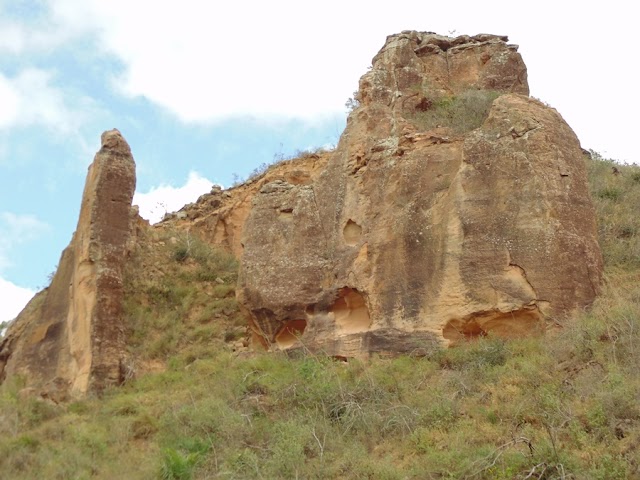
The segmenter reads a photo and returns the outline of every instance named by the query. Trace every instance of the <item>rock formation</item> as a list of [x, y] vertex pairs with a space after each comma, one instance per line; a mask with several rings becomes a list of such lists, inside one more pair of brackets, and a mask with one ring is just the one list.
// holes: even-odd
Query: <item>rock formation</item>
[[538, 332], [593, 302], [603, 272], [593, 209], [588, 192], [581, 148], [576, 136], [555, 110], [528, 96], [527, 71], [515, 45], [508, 44], [506, 37], [483, 35], [449, 38], [429, 33], [405, 32], [390, 37], [360, 81], [359, 106], [352, 112], [335, 153], [316, 180], [303, 186], [280, 180], [264, 184], [255, 196], [244, 228], [241, 276], [238, 297], [250, 315], [254, 337], [268, 348], [304, 348], [337, 356], [408, 352], [490, 333], [509, 337]]
[[[126, 348], [123, 287], [124, 263], [134, 242], [148, 252], [162, 244], [157, 232], [185, 230], [212, 244], [228, 249], [242, 260], [237, 297], [247, 315], [254, 342], [268, 349], [304, 349], [340, 357], [424, 351], [482, 335], [519, 336], [543, 331], [593, 302], [601, 279], [602, 261], [597, 239], [594, 210], [589, 197], [581, 147], [574, 133], [555, 110], [528, 96], [527, 72], [516, 46], [505, 37], [490, 35], [447, 37], [418, 31], [390, 36], [361, 81], [356, 103], [336, 150], [280, 164], [240, 186], [224, 191], [217, 187], [158, 226], [149, 228], [130, 208], [135, 185], [135, 166], [129, 147], [117, 130], [103, 133], [102, 146], [88, 172], [78, 227], [49, 287], [37, 295], [14, 322], [0, 344], [0, 380], [21, 375], [33, 392], [58, 400], [97, 391], [121, 381]], [[166, 275], [148, 260], [145, 270], [131, 275]]]
[[314, 182], [326, 165], [330, 153], [321, 151], [317, 153], [308, 153], [294, 160], [286, 160], [274, 165], [262, 174], [249, 179], [243, 183], [223, 191], [220, 187], [214, 186], [209, 194], [202, 195], [196, 203], [187, 205], [175, 214], [169, 214], [167, 220], [158, 225], [161, 228], [189, 229], [197, 233], [202, 239], [211, 244], [222, 247], [240, 258], [243, 252], [242, 237], [246, 220], [252, 208], [252, 200], [264, 184], [274, 181], [283, 181], [293, 185], [308, 185]]
[[24, 377], [27, 387], [39, 394], [57, 401], [91, 391], [99, 391], [120, 381], [122, 359], [125, 346], [122, 303], [123, 297], [122, 272], [131, 230], [131, 203], [135, 187], [135, 164], [128, 145], [117, 129], [102, 134], [102, 145], [88, 171], [77, 228], [69, 245], [62, 254], [58, 268], [49, 287], [37, 295], [11, 326], [0, 346], [0, 379], [19, 375]]

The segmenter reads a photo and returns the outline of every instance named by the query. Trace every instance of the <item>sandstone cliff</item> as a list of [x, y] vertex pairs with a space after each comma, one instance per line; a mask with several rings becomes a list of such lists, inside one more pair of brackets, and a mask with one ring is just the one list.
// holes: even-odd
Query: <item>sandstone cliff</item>
[[244, 230], [239, 299], [250, 313], [253, 333], [266, 347], [285, 348], [301, 347], [338, 356], [413, 351], [489, 333], [513, 337], [541, 331], [594, 301], [602, 270], [593, 208], [589, 197], [580, 144], [574, 134], [556, 111], [529, 97], [526, 68], [515, 46], [507, 43], [507, 37], [484, 35], [449, 38], [427, 33], [405, 32], [390, 37], [360, 81], [359, 106], [352, 112], [338, 147], [315, 182], [300, 186], [281, 180], [265, 184], [255, 197]]
[[11, 326], [0, 346], [0, 378], [22, 375], [28, 387], [41, 395], [57, 400], [101, 390], [105, 387], [119, 382], [121, 363], [125, 343], [122, 304], [122, 272], [131, 230], [131, 203], [135, 187], [135, 164], [128, 145], [116, 129], [102, 134], [102, 145], [88, 171], [77, 228], [70, 244], [62, 254], [58, 268], [49, 287], [37, 295]]

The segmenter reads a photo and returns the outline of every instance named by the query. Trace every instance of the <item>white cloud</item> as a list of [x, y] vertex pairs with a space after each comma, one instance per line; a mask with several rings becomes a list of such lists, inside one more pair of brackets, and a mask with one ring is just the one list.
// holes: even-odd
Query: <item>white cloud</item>
[[2, 109], [0, 109], [0, 129], [11, 125], [17, 122], [19, 114], [19, 108], [21, 101], [20, 94], [15, 87], [12, 81], [9, 80], [0, 73], [0, 105], [2, 105]]
[[344, 102], [354, 89], [373, 52], [364, 38], [369, 37], [379, 46], [382, 40], [377, 32], [367, 31], [355, 32], [353, 21], [361, 12], [357, 5], [334, 1], [320, 5], [308, 4], [302, 10], [297, 2], [278, 0], [267, 2], [203, 2], [199, 0], [185, 0], [181, 3], [119, 0], [57, 0], [49, 2], [53, 18], [79, 33], [89, 24], [103, 51], [119, 58], [125, 65], [124, 73], [112, 79], [114, 88], [130, 97], [142, 96], [166, 108], [186, 122], [210, 121], [234, 115], [262, 116], [266, 115], [311, 117], [344, 111]]
[[[35, 51], [42, 52], [51, 52], [62, 45], [96, 28], [96, 25], [90, 22], [91, 17], [87, 9], [83, 7], [83, 2], [63, 0], [56, 0], [49, 5], [45, 2], [39, 1], [24, 9], [22, 14], [10, 12], [9, 5], [0, 2], [0, 52], [12, 55], [24, 55]], [[24, 14], [28, 11], [29, 15]]]
[[48, 230], [49, 226], [44, 222], [33, 215], [29, 214], [16, 214], [8, 211], [0, 212], [0, 222], [4, 225], [3, 229], [12, 237], [16, 238], [18, 242], [29, 240], [43, 232]]
[[10, 54], [19, 55], [27, 51], [36, 50], [51, 49], [67, 40], [69, 35], [60, 29], [53, 29], [48, 25], [44, 28], [33, 29], [23, 24], [11, 23], [4, 19], [0, 21], [0, 52], [4, 52]]
[[11, 265], [10, 256], [10, 252], [12, 248], [19, 244], [27, 242], [36, 238], [49, 230], [49, 225], [30, 214], [16, 214], [8, 211], [0, 212], [0, 270]]
[[[392, 9], [387, 2], [372, 0], [366, 3], [335, 0], [303, 4], [289, 0], [229, 2], [130, 0], [42, 0], [48, 13], [32, 21], [0, 20], [0, 50], [24, 53], [48, 51], [60, 45], [96, 45], [95, 55], [118, 59], [124, 68], [110, 78], [113, 89], [127, 97], [144, 97], [187, 122], [205, 123], [243, 114], [264, 119], [295, 116], [310, 119], [344, 110], [344, 104], [387, 34], [413, 29], [474, 34], [484, 32], [507, 34], [520, 46], [529, 70], [532, 93], [555, 106], [576, 130], [584, 145], [601, 149], [609, 144], [613, 156], [637, 161], [633, 118], [630, 113], [638, 109], [632, 63], [622, 45], [633, 45], [635, 28], [631, 2], [611, 0], [605, 5], [595, 2], [581, 7], [580, 22], [570, 21], [576, 16], [573, 7], [548, 0], [541, 0], [526, 12], [506, 0], [460, 1], [456, 4], [463, 16], [451, 15], [449, 4], [409, 0]], [[12, 118], [17, 115], [14, 107], [0, 117]]]
[[0, 277], [0, 322], [13, 320], [33, 296], [36, 292], [27, 288], [20, 287]]
[[133, 204], [139, 206], [141, 217], [149, 221], [153, 224], [159, 222], [163, 217], [165, 213], [174, 212], [178, 210], [188, 203], [196, 201], [199, 196], [210, 191], [214, 183], [195, 172], [190, 172], [187, 182], [181, 187], [175, 187], [167, 185], [163, 185], [151, 188], [150, 192], [144, 193], [136, 192], [133, 199]]
[[92, 101], [87, 97], [70, 95], [53, 84], [54, 74], [48, 71], [36, 68], [26, 68], [13, 77], [8, 77], [0, 73], [0, 130], [16, 126], [27, 126], [36, 125], [45, 126], [62, 134], [75, 134], [86, 120], [88, 111], [93, 110]]

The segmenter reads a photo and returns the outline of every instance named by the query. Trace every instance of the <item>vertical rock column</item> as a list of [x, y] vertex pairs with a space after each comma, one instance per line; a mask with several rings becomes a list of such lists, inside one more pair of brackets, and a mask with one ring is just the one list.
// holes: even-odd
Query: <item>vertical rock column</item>
[[103, 133], [101, 147], [88, 171], [77, 228], [69, 245], [63, 252], [56, 272], [49, 287], [38, 294], [12, 324], [0, 345], [0, 383], [20, 375], [28, 387], [35, 393], [58, 401], [92, 392], [97, 392], [120, 381], [120, 367], [125, 348], [123, 306], [123, 269], [127, 254], [127, 246], [131, 235], [130, 210], [136, 182], [134, 161], [128, 144], [116, 129]]
[[102, 134], [102, 145], [88, 171], [77, 230], [73, 241], [75, 253], [74, 270], [70, 287], [70, 307], [67, 318], [68, 334], [74, 372], [72, 392], [83, 393], [90, 389], [98, 391], [119, 381], [121, 356], [124, 349], [123, 302], [123, 286], [122, 275], [130, 233], [129, 213], [136, 183], [135, 164], [128, 144], [116, 129]]

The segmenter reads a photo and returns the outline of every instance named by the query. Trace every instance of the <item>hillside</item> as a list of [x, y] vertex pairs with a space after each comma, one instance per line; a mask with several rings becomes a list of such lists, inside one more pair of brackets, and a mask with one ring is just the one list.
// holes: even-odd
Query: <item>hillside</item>
[[575, 133], [554, 108], [530, 96], [525, 62], [506, 36], [484, 34], [447, 37], [428, 32], [405, 31], [388, 37], [360, 82], [345, 129], [335, 150], [308, 152], [259, 168], [245, 181], [226, 190], [218, 187], [152, 226], [131, 205], [136, 183], [135, 159], [120, 131], [108, 130], [88, 171], [77, 228], [48, 287], [38, 293], [0, 339], [0, 478], [319, 478], [615, 479], [640, 478], [640, 350], [640, 219], [640, 167], [620, 164], [583, 149]]
[[144, 291], [147, 307], [133, 307], [131, 335], [148, 371], [166, 361], [167, 370], [137, 376], [102, 395], [59, 405], [22, 395], [19, 381], [2, 392], [0, 408], [0, 467], [3, 478], [170, 478], [398, 478], [540, 478], [613, 479], [640, 478], [640, 379], [636, 373], [640, 360], [640, 232], [636, 213], [640, 207], [640, 168], [607, 161], [595, 155], [586, 158], [606, 265], [604, 289], [591, 311], [551, 336], [505, 341], [490, 336], [427, 356], [340, 362], [322, 356], [234, 353], [242, 344], [242, 331], [234, 298], [235, 264], [229, 255], [210, 249], [196, 239], [170, 231], [158, 233], [157, 263], [173, 275], [129, 287], [129, 292]]

